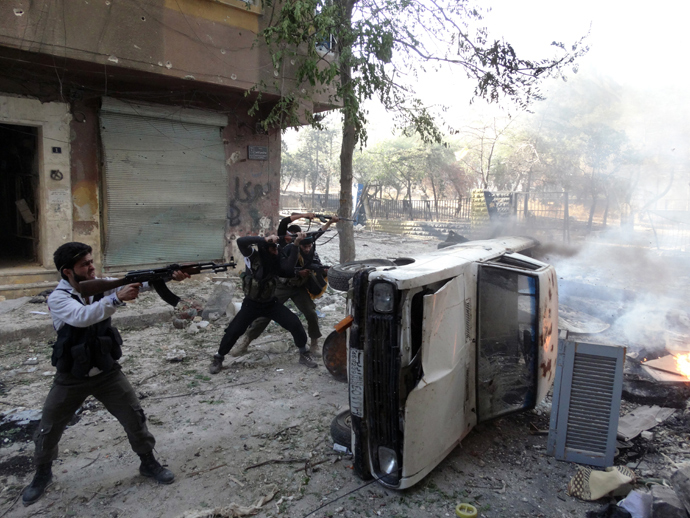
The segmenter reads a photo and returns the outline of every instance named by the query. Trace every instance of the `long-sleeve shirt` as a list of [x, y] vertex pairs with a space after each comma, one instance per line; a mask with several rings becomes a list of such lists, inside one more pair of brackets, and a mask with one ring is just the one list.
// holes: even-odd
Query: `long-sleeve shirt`
[[[288, 226], [292, 223], [292, 219], [289, 215], [281, 220], [278, 227], [277, 234], [280, 240], [279, 243], [282, 247], [288, 244], [285, 240], [285, 235], [287, 234], [287, 230]], [[312, 238], [314, 242], [321, 236], [326, 232], [320, 228], [318, 230], [309, 232], [307, 233], [307, 237]]]
[[[101, 299], [92, 303], [93, 297], [84, 298], [72, 286], [68, 281], [61, 279], [57, 287], [50, 295], [47, 300], [48, 306], [55, 330], [59, 330], [66, 324], [80, 328], [84, 328], [102, 321], [112, 316], [115, 312], [117, 307], [124, 305], [116, 295], [116, 290], [108, 290]], [[83, 304], [73, 298], [72, 295], [76, 295]]]
[[259, 267], [253, 274], [255, 278], [259, 281], [268, 279], [272, 277], [292, 277], [296, 274], [294, 270], [298, 259], [299, 252], [297, 247], [291, 247], [294, 249], [285, 254], [273, 254], [268, 251], [268, 244], [262, 236], [245, 236], [237, 239], [237, 245], [244, 258], [247, 269], [251, 269], [251, 262], [255, 260], [259, 261]]

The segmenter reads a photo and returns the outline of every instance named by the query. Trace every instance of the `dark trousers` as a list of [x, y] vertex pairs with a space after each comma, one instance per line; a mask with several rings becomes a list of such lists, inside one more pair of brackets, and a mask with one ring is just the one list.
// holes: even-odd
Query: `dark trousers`
[[229, 324], [221, 341], [218, 354], [223, 356], [227, 355], [238, 339], [257, 318], [263, 317], [276, 322], [282, 327], [291, 333], [295, 344], [301, 351], [305, 349], [307, 341], [307, 335], [299, 318], [275, 298], [267, 303], [261, 303], [245, 298], [242, 303], [242, 307]]
[[58, 443], [67, 425], [87, 397], [91, 395], [101, 402], [112, 415], [116, 417], [125, 429], [133, 451], [138, 454], [146, 454], [153, 450], [155, 443], [154, 437], [147, 429], [145, 416], [135, 392], [127, 379], [120, 369], [116, 368], [106, 373], [83, 379], [75, 377], [68, 373], [57, 373], [53, 384], [44, 404], [41, 421], [34, 437], [35, 447], [34, 462], [38, 465], [54, 461], [58, 455]]
[[[279, 284], [276, 290], [275, 295], [279, 303], [283, 304], [288, 300], [292, 300], [296, 306], [306, 318], [308, 326], [308, 336], [313, 339], [321, 337], [316, 306], [305, 286], [292, 286]], [[247, 331], [247, 336], [251, 342], [260, 336], [270, 322], [269, 318], [262, 317], [253, 322]]]

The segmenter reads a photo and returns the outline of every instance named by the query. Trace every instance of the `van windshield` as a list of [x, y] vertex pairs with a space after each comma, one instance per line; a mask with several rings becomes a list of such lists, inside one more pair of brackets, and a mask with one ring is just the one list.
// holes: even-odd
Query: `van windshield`
[[478, 417], [481, 421], [535, 406], [537, 383], [537, 323], [538, 311], [536, 278], [513, 270], [485, 265], [480, 268], [478, 288], [478, 359], [477, 382]]

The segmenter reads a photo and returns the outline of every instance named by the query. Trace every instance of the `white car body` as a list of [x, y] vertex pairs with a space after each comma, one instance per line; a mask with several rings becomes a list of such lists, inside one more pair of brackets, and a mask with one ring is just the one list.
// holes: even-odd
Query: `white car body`
[[536, 245], [534, 239], [514, 237], [463, 243], [415, 257], [413, 262], [397, 266], [369, 268], [355, 274], [348, 296], [348, 312], [354, 319], [348, 334], [348, 370], [354, 463], [356, 472], [364, 478], [375, 477], [386, 487], [404, 489], [420, 481], [453, 450], [478, 422], [534, 407], [547, 393], [553, 383], [557, 355], [558, 303], [556, 272], [553, 267], [517, 253]]

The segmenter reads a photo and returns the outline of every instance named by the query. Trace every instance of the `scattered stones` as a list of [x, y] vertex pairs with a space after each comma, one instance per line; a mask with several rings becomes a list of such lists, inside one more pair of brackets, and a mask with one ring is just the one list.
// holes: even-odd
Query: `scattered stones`
[[653, 499], [652, 510], [652, 516], [656, 518], [687, 518], [687, 512], [685, 507], [672, 488], [658, 485], [653, 485], [651, 491]]

